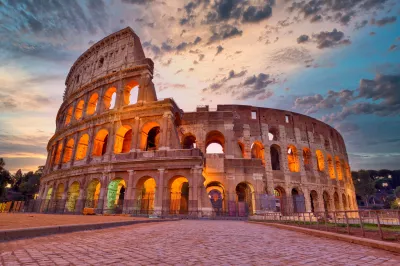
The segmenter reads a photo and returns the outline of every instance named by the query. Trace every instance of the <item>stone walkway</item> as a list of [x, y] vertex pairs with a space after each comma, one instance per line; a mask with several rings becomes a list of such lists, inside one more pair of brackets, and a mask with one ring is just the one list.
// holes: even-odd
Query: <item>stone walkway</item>
[[400, 256], [389, 252], [339, 241], [324, 239], [262, 225], [233, 221], [206, 221], [202, 220], [188, 221], [183, 221], [136, 225], [100, 230], [80, 232], [0, 243], [0, 265], [102, 265], [106, 264], [119, 265], [290, 265], [400, 265]]
[[51, 214], [29, 213], [0, 213], [0, 230], [34, 227], [51, 226], [55, 226], [77, 224], [103, 223], [112, 222], [138, 220], [147, 219], [145, 218], [125, 216], [112, 216], [92, 215], [94, 216], [86, 215], [63, 215]]

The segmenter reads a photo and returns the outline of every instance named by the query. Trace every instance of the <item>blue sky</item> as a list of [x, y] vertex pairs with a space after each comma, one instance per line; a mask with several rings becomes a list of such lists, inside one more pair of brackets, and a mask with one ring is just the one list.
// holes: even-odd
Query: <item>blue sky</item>
[[55, 117], [62, 100], [65, 78], [74, 60], [94, 43], [111, 33], [130, 25], [141, 39], [147, 56], [155, 62], [154, 80], [159, 98], [173, 97], [180, 107], [187, 111], [195, 110], [196, 105], [207, 104], [214, 108], [218, 104], [245, 104], [292, 110], [325, 121], [339, 130], [345, 139], [352, 169], [399, 169], [400, 156], [400, 2], [395, 0], [305, 0], [299, 1], [275, 0], [168, 0], [96, 0], [42, 1], [28, 0], [12, 1], [0, 0], [0, 120], [0, 157], [4, 158], [9, 170], [14, 171], [20, 168], [25, 172], [45, 163], [47, 141], [55, 131]]

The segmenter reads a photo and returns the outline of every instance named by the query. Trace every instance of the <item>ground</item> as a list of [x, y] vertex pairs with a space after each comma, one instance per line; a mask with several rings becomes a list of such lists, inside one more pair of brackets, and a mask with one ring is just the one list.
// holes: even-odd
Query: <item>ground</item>
[[95, 215], [91, 216], [89, 215], [85, 216], [81, 215], [65, 215], [49, 214], [27, 213], [0, 213], [0, 230], [13, 229], [32, 227], [53, 226], [60, 225], [81, 224], [100, 223], [122, 221], [128, 221], [132, 220], [145, 219], [145, 218], [132, 217], [128, 216], [105, 216]]
[[0, 264], [5, 265], [18, 265], [22, 264], [31, 265], [68, 265], [72, 264], [87, 265], [102, 265], [106, 264], [121, 265], [217, 265], [362, 265], [400, 265], [400, 256], [386, 251], [370, 248], [349, 243], [310, 236], [303, 234], [258, 224], [254, 224], [238, 221], [183, 220], [179, 221], [136, 225], [99, 230], [71, 233], [0, 243]]

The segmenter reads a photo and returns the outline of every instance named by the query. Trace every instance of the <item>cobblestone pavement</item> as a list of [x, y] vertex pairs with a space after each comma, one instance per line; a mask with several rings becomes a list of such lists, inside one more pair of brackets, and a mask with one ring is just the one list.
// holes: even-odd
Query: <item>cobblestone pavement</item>
[[106, 264], [121, 265], [248, 265], [400, 265], [400, 256], [393, 253], [339, 241], [325, 239], [257, 224], [234, 221], [206, 221], [202, 220], [190, 221], [182, 221], [135, 225], [116, 228], [64, 234], [0, 243], [0, 265], [102, 265]]

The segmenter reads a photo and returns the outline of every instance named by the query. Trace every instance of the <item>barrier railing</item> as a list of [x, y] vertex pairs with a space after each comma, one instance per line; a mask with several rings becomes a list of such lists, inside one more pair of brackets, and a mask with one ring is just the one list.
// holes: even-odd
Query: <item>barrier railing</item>
[[400, 242], [400, 210], [356, 210], [354, 211], [339, 211], [317, 212], [312, 213], [308, 212], [298, 213], [294, 213], [291, 215], [283, 215], [280, 213], [272, 212], [251, 216], [249, 220], [266, 222], [281, 223], [296, 226], [305, 227], [313, 229], [322, 230], [330, 232], [343, 233], [350, 235], [383, 240]]

